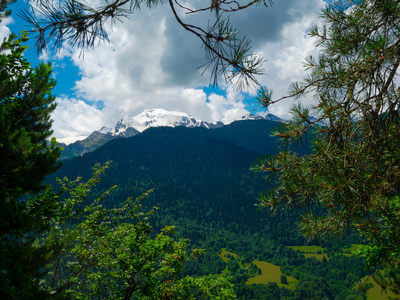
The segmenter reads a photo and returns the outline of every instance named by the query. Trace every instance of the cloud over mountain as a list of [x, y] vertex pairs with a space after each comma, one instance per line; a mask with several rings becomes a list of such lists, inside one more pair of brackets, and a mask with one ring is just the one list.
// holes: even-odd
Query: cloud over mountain
[[[204, 92], [203, 87], [209, 86], [210, 72], [197, 68], [206, 62], [201, 42], [194, 36], [184, 30], [175, 20], [168, 5], [162, 5], [152, 10], [145, 8], [129, 16], [123, 23], [117, 22], [113, 24], [109, 43], [102, 43], [92, 49], [87, 49], [82, 57], [80, 50], [64, 47], [58, 55], [45, 55], [41, 57], [53, 62], [53, 65], [61, 65], [61, 59], [70, 58], [79, 73], [74, 85], [74, 91], [57, 99], [59, 105], [53, 116], [55, 136], [59, 137], [89, 135], [100, 124], [112, 126], [120, 119], [131, 115], [135, 115], [151, 107], [159, 107], [174, 111], [183, 111], [196, 118], [209, 122], [230, 122], [246, 114], [254, 103], [250, 98], [256, 94], [254, 88], [248, 91], [250, 96], [245, 96], [220, 80], [216, 94]], [[267, 8], [263, 6], [253, 7], [231, 16], [232, 24], [244, 35], [253, 41], [253, 51], [262, 54], [266, 60], [264, 67], [266, 75], [259, 77], [260, 83], [272, 89], [276, 98], [285, 94], [290, 82], [300, 80], [303, 76], [302, 62], [307, 55], [314, 52], [313, 41], [304, 34], [311, 24], [318, 23], [319, 10], [325, 3], [321, 0], [313, 0], [301, 1], [289, 0], [287, 1], [274, 1], [274, 5]], [[184, 16], [185, 20], [200, 25], [206, 25], [209, 18], [214, 17], [208, 12]], [[271, 107], [270, 112], [280, 117], [287, 118], [290, 100]], [[62, 75], [63, 68], [55, 68], [56, 79]], [[192, 0], [189, 5], [202, 4], [201, 0]]]

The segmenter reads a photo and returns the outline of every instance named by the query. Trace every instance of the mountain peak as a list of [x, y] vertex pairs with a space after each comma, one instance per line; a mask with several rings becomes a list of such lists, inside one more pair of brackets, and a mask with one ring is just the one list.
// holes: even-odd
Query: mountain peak
[[182, 112], [174, 111], [169, 111], [160, 108], [158, 109], [151, 108], [144, 111], [140, 114], [136, 116], [130, 118], [126, 120], [128, 124], [136, 129], [141, 132], [150, 127], [156, 127], [165, 126], [170, 127], [181, 126], [194, 127], [193, 125], [199, 121], [191, 117], [187, 114]]
[[[196, 119], [186, 113], [177, 111], [169, 111], [159, 108], [158, 109], [152, 108], [144, 111], [136, 116], [119, 120], [113, 129], [111, 128], [103, 126], [100, 130], [94, 132], [88, 137], [72, 144], [67, 147], [70, 151], [63, 151], [63, 158], [74, 156], [74, 153], [80, 155], [89, 151], [91, 151], [100, 146], [113, 139], [125, 137], [132, 137], [142, 132], [151, 127], [177, 127], [179, 126], [192, 128], [195, 127], [201, 127], [209, 129], [223, 127], [225, 124], [221, 122], [211, 123]], [[267, 114], [265, 117], [249, 113], [236, 121], [247, 120], [268, 120], [278, 122], [283, 122], [283, 120], [271, 114]]]
[[101, 129], [102, 133], [110, 134], [116, 136], [132, 136], [151, 127], [175, 127], [182, 126], [191, 128], [196, 127], [214, 128], [223, 126], [223, 122], [210, 123], [196, 119], [186, 113], [177, 111], [169, 111], [159, 108], [152, 108], [144, 111], [136, 116], [120, 120], [113, 129], [106, 132], [106, 129]]
[[[129, 137], [137, 134], [151, 127], [175, 127], [182, 126], [191, 128], [196, 127], [203, 127], [208, 129], [221, 127], [225, 125], [223, 122], [212, 123], [206, 122], [192, 117], [186, 113], [178, 111], [170, 111], [160, 108], [150, 108], [135, 116], [123, 119], [120, 120], [113, 129], [104, 127], [98, 131], [98, 132], [115, 136]], [[249, 113], [237, 120], [268, 120], [278, 122], [283, 122], [283, 120], [271, 114], [267, 114], [266, 116], [262, 116]]]
[[237, 120], [265, 120], [265, 117], [262, 117], [262, 116], [249, 113], [250, 114], [247, 114], [243, 116], [239, 119]]
[[237, 120], [266, 120], [278, 122], [285, 122], [282, 119], [274, 115], [269, 113], [264, 116], [252, 114], [250, 113], [244, 116]]

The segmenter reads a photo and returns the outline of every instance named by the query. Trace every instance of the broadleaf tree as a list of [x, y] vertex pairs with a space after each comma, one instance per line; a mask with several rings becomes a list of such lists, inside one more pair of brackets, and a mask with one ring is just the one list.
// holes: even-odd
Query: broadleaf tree
[[[328, 237], [350, 230], [364, 239], [366, 244], [356, 252], [366, 260], [366, 266], [384, 288], [389, 287], [395, 292], [399, 292], [398, 283], [400, 248], [400, 200], [399, 196], [400, 180], [400, 122], [399, 117], [400, 94], [398, 86], [399, 78], [398, 74], [400, 59], [400, 2], [392, 0], [365, 0], [361, 1], [333, 1], [324, 8], [321, 16], [324, 22], [322, 27], [313, 26], [307, 33], [316, 40], [316, 46], [320, 51], [318, 57], [308, 57], [305, 62], [308, 73], [303, 82], [291, 84], [290, 98], [298, 99], [314, 96], [314, 104], [307, 106], [297, 103], [292, 106], [292, 121], [279, 127], [274, 134], [282, 139], [280, 154], [260, 159], [254, 166], [255, 170], [267, 173], [268, 178], [277, 183], [275, 188], [260, 197], [259, 206], [270, 209], [273, 213], [292, 208], [302, 208], [303, 214], [300, 227], [305, 235], [315, 238]], [[261, 88], [258, 99], [265, 108], [289, 97], [273, 99], [271, 89]], [[311, 151], [305, 155], [298, 155], [292, 148], [299, 143], [306, 143]], [[390, 269], [391, 277], [384, 279], [379, 271], [383, 267]]]
[[149, 218], [155, 212], [156, 207], [147, 212], [143, 211], [142, 204], [151, 190], [136, 199], [129, 198], [118, 208], [106, 208], [103, 204], [103, 200], [113, 189], [106, 191], [99, 197], [88, 203], [86, 199], [95, 184], [99, 182], [100, 176], [107, 169], [107, 164], [102, 166], [98, 165], [94, 167], [93, 177], [83, 183], [79, 177], [76, 181], [60, 180], [61, 192], [57, 196], [61, 198], [57, 206], [57, 217], [52, 220], [50, 230], [38, 240], [38, 244], [53, 250], [52, 262], [47, 265], [47, 274], [41, 282], [41, 287], [54, 298], [63, 297], [75, 299], [202, 299], [236, 299], [230, 279], [225, 277], [216, 277], [212, 275], [196, 277], [179, 275], [190, 256], [196, 258], [205, 250], [195, 249], [187, 255], [187, 241], [182, 239], [178, 241], [173, 240], [174, 226], [166, 226], [160, 233], [155, 235], [149, 222]]

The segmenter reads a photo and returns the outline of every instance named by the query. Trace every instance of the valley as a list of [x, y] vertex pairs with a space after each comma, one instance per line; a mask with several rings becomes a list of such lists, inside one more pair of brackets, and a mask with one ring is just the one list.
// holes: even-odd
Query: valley
[[[258, 195], [268, 189], [263, 176], [250, 170], [251, 165], [262, 155], [272, 154], [277, 151], [276, 140], [269, 134], [279, 123], [266, 120], [243, 120], [215, 129], [176, 127], [160, 127], [150, 128], [132, 137], [114, 139], [93, 151], [63, 161], [63, 167], [47, 180], [53, 184], [56, 177], [67, 177], [71, 179], [82, 176], [84, 181], [91, 176], [91, 167], [97, 163], [103, 164], [111, 160], [110, 165], [98, 186], [92, 190], [88, 202], [98, 196], [105, 190], [117, 185], [104, 201], [104, 205], [118, 208], [127, 197], [136, 197], [149, 190], [155, 189], [143, 204], [143, 208], [159, 207], [150, 220], [155, 232], [170, 224], [176, 226], [175, 239], [186, 238], [191, 248], [203, 248], [207, 252], [196, 260], [190, 259], [183, 270], [183, 275], [199, 276], [203, 275], [230, 276], [238, 299], [359, 299], [367, 297], [367, 291], [354, 289], [356, 282], [369, 274], [364, 271], [362, 260], [346, 252], [344, 248], [359, 242], [352, 234], [342, 239], [310, 241], [300, 235], [297, 226], [301, 211], [275, 216], [269, 215], [265, 210], [261, 211], [256, 207]], [[304, 147], [297, 151], [307, 151]], [[284, 285], [280, 280], [287, 281]]]

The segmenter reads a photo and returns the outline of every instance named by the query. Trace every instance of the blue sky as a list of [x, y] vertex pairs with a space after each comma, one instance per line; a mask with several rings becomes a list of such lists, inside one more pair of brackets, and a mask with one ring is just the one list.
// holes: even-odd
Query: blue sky
[[[53, 90], [54, 94], [59, 95], [65, 94], [66, 95], [70, 95], [74, 92], [73, 90], [75, 81], [79, 79], [79, 67], [72, 65], [70, 61], [67, 57], [58, 62], [56, 68], [55, 66], [54, 72], [58, 74], [57, 79], [57, 87]], [[29, 5], [23, 1], [18, 1], [8, 7], [12, 10], [12, 16], [15, 21], [8, 26], [12, 32], [19, 34], [23, 30], [30, 30], [28, 24], [17, 16], [23, 8], [29, 9]], [[29, 40], [28, 44], [30, 47], [24, 54], [28, 61], [35, 65], [37, 65], [40, 61], [36, 50], [35, 49], [35, 40], [33, 35]]]
[[[204, 50], [197, 38], [184, 31], [173, 17], [168, 5], [162, 5], [153, 10], [144, 9], [132, 15], [121, 23], [117, 22], [110, 33], [110, 43], [103, 43], [93, 49], [86, 50], [82, 58], [79, 50], [66, 46], [57, 51], [50, 51], [37, 55], [34, 45], [34, 38], [30, 37], [30, 48], [26, 53], [27, 59], [35, 65], [39, 60], [51, 63], [54, 67], [53, 74], [58, 83], [54, 91], [57, 96], [58, 107], [53, 114], [53, 123], [54, 134], [58, 139], [83, 137], [104, 126], [113, 127], [119, 119], [137, 115], [147, 108], [160, 108], [185, 112], [196, 118], [211, 122], [222, 121], [228, 123], [249, 112], [258, 113], [262, 111], [256, 103], [254, 97], [257, 91], [251, 89], [244, 93], [237, 92], [221, 79], [218, 88], [209, 87], [210, 74], [197, 68], [205, 63]], [[261, 6], [252, 8], [232, 16], [232, 24], [253, 41], [253, 51], [263, 55], [266, 60], [264, 68], [266, 74], [258, 78], [260, 82], [273, 90], [276, 97], [284, 95], [290, 82], [301, 80], [304, 75], [302, 64], [304, 57], [315, 52], [312, 40], [305, 37], [305, 32], [311, 25], [319, 22], [318, 15], [323, 4], [323, 0], [276, 0], [274, 6], [266, 8]], [[17, 4], [12, 5], [12, 19], [0, 23], [0, 32], [3, 36], [7, 34], [7, 28], [17, 33], [24, 29], [29, 29], [17, 13], [21, 6], [28, 6], [23, 1], [17, 0]], [[288, 111], [291, 101], [270, 107], [270, 112], [282, 118], [289, 118]], [[196, 24], [205, 24], [212, 15], [208, 14], [192, 16], [190, 21]], [[195, 6], [202, 0], [192, 0], [191, 4]], [[102, 0], [92, 1], [98, 3]]]

